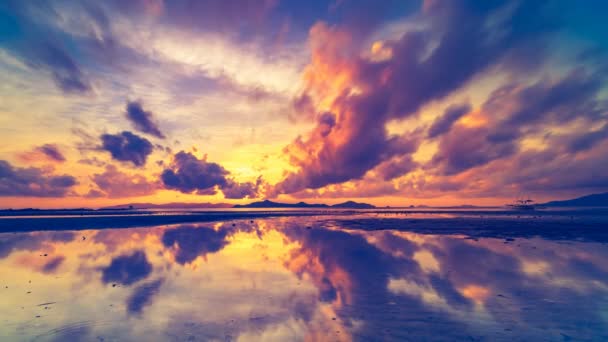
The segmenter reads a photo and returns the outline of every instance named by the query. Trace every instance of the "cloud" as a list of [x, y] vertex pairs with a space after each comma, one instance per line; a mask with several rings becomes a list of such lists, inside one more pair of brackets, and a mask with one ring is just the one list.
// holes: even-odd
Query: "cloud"
[[101, 135], [102, 144], [101, 149], [109, 151], [113, 159], [121, 161], [130, 162], [136, 166], [141, 166], [145, 165], [147, 158], [153, 151], [153, 146], [151, 142], [144, 138], [136, 135], [128, 131], [123, 131], [122, 133], [114, 134], [105, 134]]
[[476, 197], [511, 197], [523, 192], [533, 192], [535, 196], [554, 196], [558, 192], [566, 196], [575, 196], [583, 193], [605, 191], [608, 187], [608, 180], [598, 171], [607, 160], [602, 151], [608, 147], [607, 103], [601, 100], [602, 81], [607, 76], [582, 69], [576, 69], [559, 77], [547, 77], [531, 82], [527, 80], [514, 81], [506, 85], [499, 85], [478, 108], [467, 110], [466, 106], [449, 106], [443, 116], [434, 122], [436, 136], [427, 132], [438, 144], [429, 162], [415, 162], [410, 155], [396, 155], [380, 163], [361, 179], [341, 184], [327, 185], [318, 191], [309, 189], [292, 193], [297, 197], [369, 197], [401, 194], [417, 198], [429, 198], [452, 194], [465, 198]]
[[44, 71], [50, 74], [59, 89], [66, 93], [85, 93], [91, 91], [91, 85], [86, 75], [81, 69], [74, 56], [74, 48], [70, 49], [69, 39], [60, 32], [46, 24], [44, 20], [40, 20], [40, 12], [47, 11], [51, 13], [55, 10], [52, 5], [46, 3], [39, 6], [27, 3], [10, 1], [0, 6], [0, 19], [7, 20], [7, 24], [0, 26], [0, 34], [7, 38], [0, 43], [0, 45], [20, 59], [31, 68]]
[[415, 169], [418, 165], [412, 158], [410, 155], [400, 157], [396, 157], [380, 164], [374, 170], [386, 181], [402, 176]]
[[[605, 105], [596, 99], [602, 84], [602, 76], [589, 75], [581, 70], [576, 70], [557, 80], [547, 79], [541, 80], [528, 86], [513, 84], [500, 87], [491, 94], [482, 106], [480, 117], [484, 118], [485, 124], [475, 127], [469, 127], [457, 124], [446, 134], [441, 137], [438, 151], [433, 158], [432, 164], [440, 167], [445, 174], [452, 175], [486, 164], [495, 160], [505, 158], [521, 152], [520, 140], [528, 136], [545, 132], [550, 127], [565, 126], [576, 120], [584, 121], [586, 126], [593, 126], [608, 109]], [[566, 155], [590, 148], [607, 136], [601, 129], [572, 139], [565, 149], [560, 154]]]
[[517, 150], [516, 144], [512, 141], [505, 141], [498, 143], [488, 143], [488, 138], [490, 131], [484, 127], [479, 127], [471, 128], [460, 126], [456, 126], [447, 134], [442, 139], [439, 145], [439, 151], [433, 158], [433, 163], [442, 165], [443, 172], [448, 175], [453, 175], [477, 166], [483, 165], [493, 160], [507, 157], [513, 155]]
[[584, 151], [592, 148], [599, 143], [603, 141], [608, 139], [608, 123], [603, 125], [600, 129], [582, 133], [583, 134], [577, 134], [573, 137], [569, 139], [568, 148], [570, 152], [574, 153]]
[[64, 162], [66, 159], [59, 149], [57, 145], [51, 144], [45, 144], [41, 146], [36, 149], [51, 159], [58, 162]]
[[[583, 193], [605, 191], [608, 187], [608, 180], [600, 171], [602, 164], [608, 162], [604, 152], [608, 145], [608, 138], [605, 115], [608, 111], [606, 103], [598, 99], [601, 91], [600, 81], [606, 76], [576, 70], [558, 78], [544, 78], [533, 83], [523, 82], [499, 86], [478, 109], [466, 114], [446, 132], [437, 137], [437, 150], [430, 161], [421, 165], [424, 174], [416, 174], [389, 182], [383, 179], [368, 176], [360, 181], [352, 182], [343, 187], [337, 186], [327, 187], [325, 191], [334, 192], [330, 196], [373, 196], [401, 194], [411, 197], [425, 198], [436, 197], [451, 193], [463, 198], [478, 197], [511, 197], [523, 192], [532, 193], [536, 196], [555, 196], [558, 192], [566, 196], [575, 196]], [[373, 170], [381, 177], [389, 170], [385, 161]], [[313, 196], [319, 194], [304, 192], [299, 196]]]
[[91, 157], [93, 158], [86, 158], [78, 160], [78, 163], [85, 165], [88, 165], [98, 167], [102, 167], [108, 164], [104, 161], [96, 157]]
[[165, 19], [174, 25], [196, 31], [200, 30], [204, 31], [229, 32], [233, 34], [238, 34], [249, 37], [254, 32], [258, 32], [268, 26], [267, 16], [272, 9], [279, 3], [273, 0], [251, 0], [237, 1], [213, 0], [207, 1], [179, 0], [164, 3], [163, 14]]
[[146, 255], [143, 251], [134, 251], [132, 254], [124, 255], [114, 258], [108, 266], [102, 269], [102, 281], [107, 284], [113, 282], [119, 283], [125, 285], [130, 285], [138, 281], [146, 278], [152, 271], [152, 266], [148, 261]]
[[102, 197], [115, 198], [134, 197], [150, 195], [156, 192], [158, 188], [157, 184], [149, 181], [146, 177], [137, 174], [133, 175], [122, 172], [114, 165], [106, 165], [105, 170], [103, 173], [94, 174], [91, 178], [92, 180], [101, 192], [94, 189], [89, 193], [90, 197]]
[[453, 105], [447, 108], [442, 116], [435, 120], [429, 129], [428, 134], [428, 138], [434, 138], [445, 133], [450, 130], [453, 124], [465, 114], [472, 110], [470, 104], [462, 104], [460, 105]]
[[250, 182], [240, 183], [230, 179], [228, 179], [225, 185], [221, 187], [222, 192], [225, 198], [231, 199], [254, 198], [257, 196], [260, 188], [263, 183], [262, 177], [260, 175], [255, 183]]
[[0, 196], [19, 196], [42, 197], [63, 197], [70, 194], [71, 188], [77, 184], [76, 178], [67, 174], [61, 175], [52, 175], [50, 170], [46, 169], [31, 167], [25, 168], [15, 167], [6, 161], [0, 159]]
[[181, 151], [176, 154], [169, 169], [165, 169], [162, 174], [161, 178], [166, 187], [170, 189], [174, 189], [186, 193], [191, 193], [195, 191], [198, 193], [205, 193], [217, 186], [222, 186], [226, 185], [226, 176], [230, 173], [217, 163], [207, 162], [206, 158], [198, 160], [196, 156], [188, 152]]
[[226, 198], [236, 198], [255, 197], [261, 180], [259, 178], [257, 183], [239, 183], [233, 180], [230, 176], [230, 172], [217, 163], [209, 162], [205, 158], [199, 159], [190, 152], [179, 151], [174, 157], [172, 162], [167, 169], [162, 172], [161, 179], [166, 188], [177, 190], [184, 193], [191, 193], [195, 192], [200, 195], [205, 195], [216, 194], [216, 187], [222, 190]]
[[493, 131], [490, 140], [497, 141], [511, 140], [534, 131], [542, 130], [553, 125], [563, 126], [577, 119], [582, 119], [592, 123], [598, 122], [608, 109], [608, 104], [598, 101], [596, 97], [599, 93], [608, 75], [599, 73], [593, 74], [588, 70], [577, 68], [561, 78], [553, 79], [549, 78], [543, 79], [529, 86], [514, 84], [506, 85], [494, 91], [483, 105], [482, 109], [488, 117], [492, 118], [491, 126]]
[[[358, 44], [366, 38], [354, 35], [355, 29], [318, 23], [310, 30], [310, 41], [312, 48], [312, 61], [305, 71], [305, 95], [311, 98], [318, 112], [331, 111], [337, 120], [330, 132], [322, 122], [306, 137], [299, 137], [284, 149], [296, 169], [274, 188], [276, 193], [290, 193], [307, 188], [315, 188], [359, 178], [378, 165], [396, 156], [406, 157], [416, 151], [419, 140], [411, 137], [407, 132], [399, 135], [388, 134], [386, 127], [388, 122], [414, 116], [424, 104], [443, 99], [491, 66], [500, 65], [504, 70], [513, 71], [526, 66], [524, 61], [533, 58], [537, 61], [544, 51], [540, 45], [535, 49], [528, 49], [526, 44], [552, 29], [548, 21], [538, 22], [533, 19], [542, 9], [540, 5], [530, 3], [508, 4], [499, 1], [480, 5], [470, 2], [436, 2], [425, 2], [425, 9], [421, 16], [429, 25], [405, 33], [400, 39], [382, 42], [388, 58], [362, 57]], [[493, 20], [499, 13], [505, 14], [498, 20]], [[404, 146], [399, 146], [402, 141], [410, 141]]]
[[33, 150], [19, 154], [19, 158], [24, 161], [33, 162], [43, 160], [53, 162], [62, 163], [66, 161], [65, 157], [56, 144], [45, 144], [40, 146], [35, 147]]
[[127, 118], [133, 125], [135, 129], [141, 132], [149, 134], [159, 138], [164, 139], [165, 135], [161, 132], [156, 122], [153, 121], [153, 116], [152, 112], [146, 111], [143, 108], [140, 102], [128, 102], [126, 109], [126, 114]]

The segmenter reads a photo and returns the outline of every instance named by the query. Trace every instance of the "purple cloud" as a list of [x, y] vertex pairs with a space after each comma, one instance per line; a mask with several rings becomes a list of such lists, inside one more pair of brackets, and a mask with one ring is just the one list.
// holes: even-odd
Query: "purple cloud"
[[141, 175], [132, 175], [121, 172], [115, 165], [107, 165], [104, 172], [95, 174], [91, 178], [100, 191], [94, 189], [89, 192], [89, 197], [99, 197], [118, 198], [144, 196], [155, 193], [158, 188], [157, 184], [148, 180], [147, 178]]
[[136, 135], [128, 131], [123, 131], [122, 133], [114, 134], [105, 134], [101, 135], [102, 144], [101, 149], [110, 152], [113, 159], [126, 162], [130, 162], [136, 166], [141, 166], [145, 165], [147, 158], [153, 151], [153, 145], [146, 139]]
[[181, 151], [174, 155], [174, 159], [167, 169], [165, 169], [161, 175], [161, 180], [166, 188], [177, 190], [184, 193], [195, 193], [201, 195], [211, 195], [216, 193], [216, 188], [221, 189], [226, 198], [251, 198], [256, 196], [260, 180], [256, 184], [250, 183], [239, 183], [234, 181], [230, 176], [230, 172], [217, 163], [209, 162], [205, 159], [199, 159], [191, 153]]
[[152, 112], [146, 111], [143, 108], [140, 102], [128, 102], [126, 109], [126, 114], [127, 118], [133, 125], [135, 129], [143, 133], [146, 133], [162, 139], [166, 136], [161, 132], [156, 122], [154, 122]]
[[48, 170], [32, 167], [25, 168], [15, 167], [6, 161], [0, 159], [0, 196], [17, 196], [40, 197], [63, 197], [69, 194], [72, 187], [77, 184], [76, 178], [69, 175], [51, 175]]
[[[414, 31], [409, 31], [397, 40], [384, 42], [391, 53], [389, 59], [371, 60], [361, 57], [357, 49], [352, 50], [351, 40], [361, 41], [363, 37], [352, 37], [356, 30], [349, 27], [330, 27], [318, 24], [310, 31], [314, 58], [310, 68], [309, 83], [306, 92], [311, 98], [327, 97], [327, 88], [333, 85], [322, 82], [342, 74], [352, 77], [334, 98], [329, 97], [337, 122], [329, 133], [322, 123], [306, 138], [299, 137], [285, 149], [297, 171], [288, 175], [275, 189], [275, 193], [290, 193], [309, 188], [316, 188], [360, 178], [381, 163], [398, 156], [403, 157], [416, 151], [419, 138], [387, 134], [386, 126], [389, 121], [402, 119], [415, 115], [422, 106], [432, 101], [443, 99], [491, 66], [498, 66], [513, 72], [524, 66], [523, 60], [540, 57], [543, 51], [542, 45], [533, 50], [527, 49], [527, 44], [553, 28], [547, 22], [537, 23], [534, 18], [543, 8], [536, 3], [518, 3], [499, 21], [489, 20], [507, 7], [507, 3], [502, 1], [488, 2], [483, 5], [469, 2], [427, 2], [422, 17], [432, 25]], [[437, 123], [436, 131], [441, 132], [449, 122]], [[403, 146], [398, 145], [404, 140], [409, 142]]]
[[445, 133], [450, 130], [453, 124], [465, 114], [472, 110], [470, 104], [462, 104], [460, 105], [453, 105], [447, 108], [441, 117], [440, 117], [433, 123], [429, 129], [428, 134], [428, 138], [434, 138]]

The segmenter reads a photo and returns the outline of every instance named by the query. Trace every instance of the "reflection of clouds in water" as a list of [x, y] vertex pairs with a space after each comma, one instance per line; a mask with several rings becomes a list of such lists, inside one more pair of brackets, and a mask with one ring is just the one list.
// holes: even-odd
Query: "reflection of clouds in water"
[[186, 264], [201, 256], [221, 250], [228, 242], [226, 239], [227, 231], [223, 230], [216, 231], [210, 228], [197, 227], [193, 226], [183, 226], [178, 228], [165, 231], [162, 238], [164, 246], [175, 251], [175, 261], [180, 264]]
[[43, 272], [47, 273], [51, 273], [55, 272], [65, 259], [65, 257], [63, 256], [57, 256], [52, 258], [47, 262], [45, 263], [42, 269]]
[[133, 289], [133, 293], [131, 295], [127, 300], [127, 310], [129, 314], [141, 314], [143, 309], [146, 305], [150, 305], [153, 297], [158, 293], [163, 281], [164, 280], [160, 279], [141, 284]]
[[[465, 240], [458, 236], [451, 237], [411, 235], [412, 239], [408, 239], [408, 234], [395, 235], [391, 232], [361, 232], [353, 231], [349, 234], [364, 236], [369, 243], [378, 246], [377, 250], [360, 245], [356, 240], [344, 233], [319, 230], [311, 232], [301, 231], [297, 234], [287, 234], [302, 243], [300, 254], [311, 252], [313, 261], [294, 271], [312, 273], [321, 295], [328, 286], [325, 282], [337, 269], [346, 272], [351, 288], [335, 286], [340, 291], [351, 292], [337, 296], [351, 298], [351, 307], [374, 307], [367, 301], [405, 303], [417, 316], [426, 311], [433, 317], [433, 324], [437, 327], [455, 325], [454, 319], [471, 325], [471, 321], [477, 316], [477, 324], [513, 330], [505, 323], [522, 325], [532, 337], [537, 333], [527, 322], [538, 322], [539, 315], [546, 314], [555, 309], [555, 303], [569, 302], [570, 298], [577, 298], [578, 303], [589, 303], [594, 296], [592, 290], [578, 296], [571, 292], [580, 284], [589, 281], [593, 284], [600, 283], [606, 291], [606, 272], [599, 267], [606, 257], [582, 261], [573, 253], [568, 253], [568, 262], [555, 258], [548, 258], [545, 263], [549, 265], [554, 263], [561, 268], [561, 289], [556, 287], [555, 279], [540, 281], [523, 272], [518, 253], [526, 251], [512, 250], [507, 254], [499, 248], [505, 244], [500, 240], [483, 240], [479, 242]], [[546, 324], [556, 331], [569, 320], [593, 317], [591, 321], [597, 323], [604, 320], [595, 308], [586, 306], [581, 316], [554, 319]], [[375, 317], [368, 317], [360, 334], [366, 336], [382, 326], [390, 326], [390, 319], [376, 326]], [[550, 251], [555, 243], [540, 241], [546, 247], [542, 250]], [[333, 234], [345, 234], [338, 240], [331, 238]], [[534, 309], [520, 310], [531, 304]], [[365, 263], [357, 258], [365, 254]], [[383, 293], [382, 288], [388, 289], [389, 293]], [[444, 324], [437, 324], [437, 320], [443, 320]], [[402, 323], [400, 328], [405, 328], [406, 323]], [[535, 252], [541, 249], [527, 249]], [[503, 298], [509, 298], [506, 305]], [[553, 278], [550, 273], [544, 275]]]
[[[351, 330], [358, 339], [387, 338], [391, 335], [390, 329], [399, 329], [403, 321], [411, 318], [400, 314], [398, 308], [408, 308], [406, 312], [430, 312], [415, 298], [396, 295], [388, 289], [393, 277], [404, 276], [420, 280], [423, 273], [417, 262], [411, 258], [415, 247], [413, 243], [388, 234], [382, 233], [374, 239], [385, 249], [379, 248], [371, 244], [361, 235], [334, 230], [318, 229], [307, 230], [295, 228], [285, 232], [287, 236], [301, 243], [301, 249], [294, 254], [295, 258], [287, 265], [297, 273], [309, 275], [318, 288], [322, 300], [324, 293], [323, 289], [330, 286], [336, 289], [338, 295], [332, 305], [347, 330]], [[455, 324], [448, 315], [439, 318], [446, 322], [441, 329], [452, 330]], [[302, 255], [308, 255], [309, 263], [298, 261]], [[387, 253], [387, 249], [394, 249], [390, 252], [396, 252], [398, 248], [400, 253]], [[301, 265], [297, 269], [293, 265]]]
[[27, 253], [23, 254], [21, 253], [15, 256], [15, 264], [26, 269], [45, 274], [52, 274], [56, 273], [65, 260], [65, 256], [61, 255], [55, 255]]
[[[199, 225], [184, 225], [153, 228], [112, 230], [82, 233], [93, 237], [87, 242], [51, 233], [34, 233], [0, 236], [8, 253], [0, 262], [0, 272], [10, 272], [24, 257], [40, 259], [37, 270], [61, 268], [63, 283], [57, 288], [49, 274], [44, 286], [58, 293], [79, 284], [78, 295], [62, 304], [69, 307], [62, 319], [80, 319], [108, 315], [104, 307], [115, 317], [114, 328], [94, 326], [90, 336], [98, 336], [118, 331], [140, 339], [176, 338], [230, 339], [335, 340], [467, 339], [561, 338], [561, 333], [583, 339], [607, 335], [603, 299], [608, 293], [608, 250], [605, 245], [589, 243], [560, 244], [540, 239], [518, 239], [506, 243], [501, 239], [470, 240], [458, 235], [444, 236], [391, 231], [342, 230], [337, 226], [325, 229], [296, 218], [282, 218]], [[40, 258], [37, 249], [54, 249], [61, 244], [65, 255]], [[105, 286], [112, 282], [135, 286], [128, 288]], [[99, 311], [89, 310], [90, 303], [101, 303]], [[96, 277], [86, 278], [86, 269], [96, 271]], [[141, 318], [121, 322], [126, 315]], [[204, 260], [204, 267], [189, 267]]]
[[115, 258], [112, 261], [107, 267], [102, 269], [102, 281], [107, 284], [107, 283], [116, 282], [125, 285], [129, 285], [147, 277], [152, 271], [152, 266], [148, 261], [146, 255], [143, 251], [135, 251], [129, 255], [122, 255]]
[[55, 242], [71, 242], [74, 238], [74, 233], [70, 232], [35, 232], [33, 233], [23, 234], [5, 233], [0, 235], [0, 258], [6, 257], [14, 250], [25, 250], [32, 251], [39, 250], [42, 248], [51, 248]]

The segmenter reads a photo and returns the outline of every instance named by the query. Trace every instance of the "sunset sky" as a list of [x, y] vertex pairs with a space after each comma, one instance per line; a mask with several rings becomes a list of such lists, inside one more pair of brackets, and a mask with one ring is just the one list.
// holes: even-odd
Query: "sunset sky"
[[0, 207], [96, 207], [133, 202], [206, 202], [245, 203], [266, 198], [286, 202], [336, 203], [349, 199], [380, 205], [501, 205], [523, 195], [542, 201], [608, 191], [608, 2], [601, 0], [577, 1], [426, 0], [422, 1], [169, 0], [45, 1], [2, 0], [0, 8]]

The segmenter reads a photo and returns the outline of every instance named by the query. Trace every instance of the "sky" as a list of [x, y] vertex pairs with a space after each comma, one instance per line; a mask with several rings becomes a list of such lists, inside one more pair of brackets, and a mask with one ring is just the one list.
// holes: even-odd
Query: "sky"
[[176, 202], [246, 203], [264, 198], [288, 202], [302, 201], [331, 204], [352, 199], [381, 206], [477, 204], [500, 205], [526, 195], [540, 202], [608, 191], [608, 30], [604, 18], [608, 5], [605, 1], [428, 0], [418, 1], [310, 0], [244, 0], [22, 1], [4, 0], [0, 4], [0, 208], [100, 207], [131, 202], [167, 203]]

